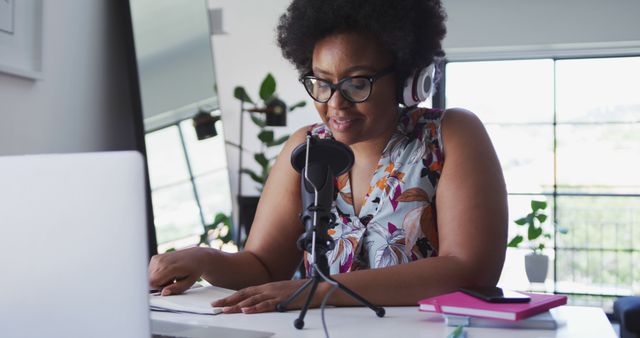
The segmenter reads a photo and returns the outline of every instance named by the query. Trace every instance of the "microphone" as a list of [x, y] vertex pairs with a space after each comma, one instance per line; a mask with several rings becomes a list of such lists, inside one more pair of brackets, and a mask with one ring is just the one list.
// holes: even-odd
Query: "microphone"
[[[352, 166], [354, 162], [354, 156], [352, 150], [343, 143], [330, 139], [321, 139], [314, 137], [308, 132], [306, 142], [299, 145], [292, 151], [291, 164], [301, 175], [301, 189], [302, 211], [300, 218], [305, 227], [305, 232], [299, 237], [297, 244], [300, 249], [311, 253], [314, 249], [318, 249], [323, 254], [334, 248], [335, 243], [326, 231], [335, 223], [335, 218], [331, 211], [332, 203], [334, 199], [334, 178], [347, 172]], [[313, 237], [314, 229], [316, 234], [316, 238]]]
[[352, 166], [354, 162], [354, 154], [348, 146], [332, 139], [318, 139], [307, 132], [306, 142], [298, 146], [292, 151], [291, 164], [301, 175], [301, 187], [302, 211], [300, 218], [305, 227], [305, 232], [299, 237], [297, 244], [300, 249], [310, 253], [309, 262], [313, 267], [310, 274], [310, 278], [284, 301], [276, 305], [277, 311], [284, 312], [289, 304], [307, 287], [311, 287], [298, 318], [294, 320], [294, 327], [301, 330], [304, 326], [304, 318], [319, 283], [324, 281], [334, 286], [326, 296], [321, 306], [324, 312], [325, 301], [337, 287], [375, 312], [378, 317], [384, 317], [385, 309], [372, 304], [357, 293], [338, 282], [330, 276], [330, 267], [326, 253], [334, 248], [335, 244], [328, 232], [330, 226], [335, 225], [335, 218], [331, 212], [332, 203], [334, 199], [334, 178], [347, 172]]

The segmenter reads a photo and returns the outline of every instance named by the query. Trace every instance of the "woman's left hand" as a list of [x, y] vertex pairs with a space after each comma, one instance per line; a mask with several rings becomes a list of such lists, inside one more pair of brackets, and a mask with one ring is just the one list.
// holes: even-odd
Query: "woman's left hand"
[[[309, 279], [302, 279], [300, 280], [290, 280], [267, 283], [261, 285], [244, 288], [227, 297], [211, 303], [212, 307], [223, 307], [223, 313], [237, 313], [241, 312], [247, 314], [275, 311], [277, 304], [284, 301]], [[307, 288], [304, 292], [297, 296], [287, 307], [287, 309], [296, 309], [301, 307], [309, 292]], [[317, 306], [316, 302], [312, 301], [310, 306]]]

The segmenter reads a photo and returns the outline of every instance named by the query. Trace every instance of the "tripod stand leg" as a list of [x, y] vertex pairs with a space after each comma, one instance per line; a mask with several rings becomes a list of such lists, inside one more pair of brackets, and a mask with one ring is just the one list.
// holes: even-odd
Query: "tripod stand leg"
[[298, 329], [302, 329], [304, 326], [304, 318], [305, 316], [312, 299], [313, 298], [319, 282], [319, 280], [315, 278], [313, 279], [312, 280], [311, 289], [307, 297], [304, 305], [301, 310], [299, 317], [294, 321], [294, 326]]
[[368, 307], [374, 311], [378, 317], [383, 317], [386, 313], [384, 308], [375, 306], [358, 294], [353, 291], [342, 284], [336, 281], [338, 284], [339, 289], [340, 289], [358, 301], [363, 305]]
[[276, 305], [276, 310], [280, 312], [284, 312], [286, 311], [286, 307], [305, 289], [313, 283], [313, 279], [310, 279], [306, 282], [300, 287], [284, 301]]

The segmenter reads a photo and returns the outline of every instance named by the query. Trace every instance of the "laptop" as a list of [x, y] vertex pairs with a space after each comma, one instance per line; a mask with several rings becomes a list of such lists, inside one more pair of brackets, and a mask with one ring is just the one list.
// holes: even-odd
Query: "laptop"
[[61, 337], [69, 338], [106, 337], [152, 337], [238, 337], [247, 338], [268, 337], [274, 333], [250, 330], [154, 321], [150, 321], [147, 267], [148, 262], [144, 162], [143, 157], [136, 151], [12, 156], [0, 157], [0, 337], [20, 338]]
[[146, 213], [143, 157], [136, 151], [92, 153], [35, 155], [0, 157], [0, 331], [2, 336], [15, 338], [30, 337], [150, 337], [150, 326], [148, 304]]

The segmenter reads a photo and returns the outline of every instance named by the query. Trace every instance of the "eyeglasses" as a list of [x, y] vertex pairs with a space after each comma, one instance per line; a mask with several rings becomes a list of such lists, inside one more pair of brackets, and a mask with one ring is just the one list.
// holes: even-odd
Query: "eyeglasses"
[[373, 83], [380, 78], [393, 72], [393, 67], [389, 67], [371, 76], [360, 76], [346, 77], [340, 80], [335, 84], [327, 80], [318, 78], [310, 75], [304, 76], [299, 80], [304, 86], [309, 95], [316, 101], [320, 103], [324, 103], [328, 102], [336, 90], [339, 90], [342, 96], [347, 100], [353, 103], [361, 103], [367, 100], [372, 91]]

